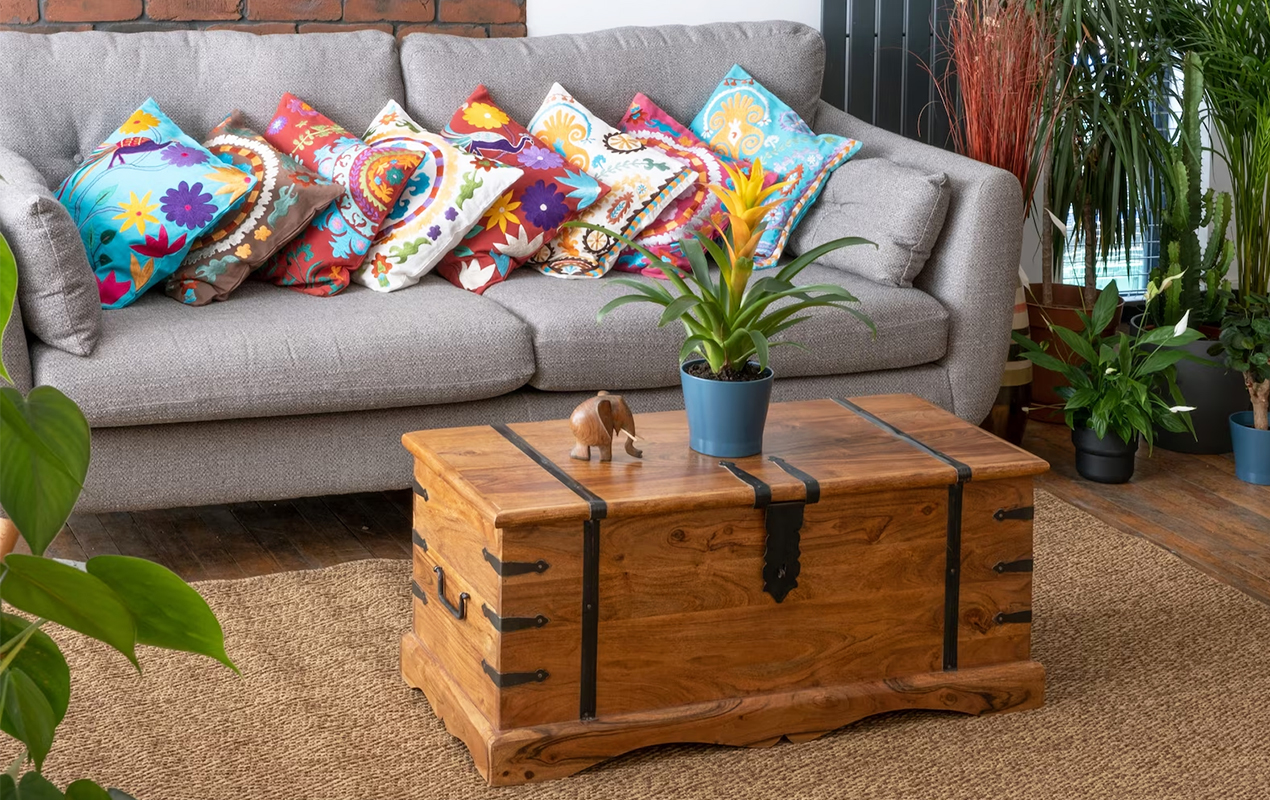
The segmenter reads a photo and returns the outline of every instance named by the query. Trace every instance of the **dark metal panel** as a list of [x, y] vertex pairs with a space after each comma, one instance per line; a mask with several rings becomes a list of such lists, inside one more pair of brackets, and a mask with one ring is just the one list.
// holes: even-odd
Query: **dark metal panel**
[[[936, 0], [936, 8], [934, 18], [934, 70], [936, 75], [943, 75], [947, 67], [948, 56], [945, 41], [948, 30], [947, 20], [956, 0]], [[931, 105], [932, 126], [930, 143], [937, 147], [952, 149], [953, 145], [950, 134], [949, 118], [942, 103], [936, 99]]]
[[905, 0], [878, 0], [876, 72], [875, 83], [875, 115], [874, 124], [889, 131], [900, 132], [902, 125], [905, 54]]
[[906, 50], [903, 83], [901, 89], [903, 96], [903, 119], [899, 132], [906, 137], [928, 141], [931, 125], [931, 113], [932, 85], [927, 67], [932, 62], [933, 54], [932, 28], [933, 0], [908, 0], [905, 4], [905, 44]]
[[852, 0], [849, 7], [850, 17], [848, 24], [849, 44], [846, 81], [847, 85], [847, 112], [867, 122], [872, 122], [874, 117], [875, 62], [876, 52], [876, 0]]
[[846, 86], [845, 82], [848, 45], [847, 41], [849, 0], [822, 0], [821, 29], [826, 48], [825, 76], [822, 85], [822, 99], [840, 109], [845, 109]]

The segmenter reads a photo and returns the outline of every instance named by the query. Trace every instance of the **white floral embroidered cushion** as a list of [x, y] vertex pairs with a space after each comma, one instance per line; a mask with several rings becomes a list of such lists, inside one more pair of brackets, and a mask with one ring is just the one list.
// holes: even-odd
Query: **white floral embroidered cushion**
[[[571, 164], [610, 187], [610, 192], [576, 219], [603, 227], [632, 238], [655, 219], [670, 202], [692, 187], [696, 174], [683, 162], [648, 148], [638, 137], [619, 131], [594, 115], [556, 83], [542, 103], [529, 126], [531, 133], [555, 149]], [[597, 278], [611, 270], [623, 247], [615, 238], [583, 228], [565, 228], [527, 263], [545, 274], [565, 278]]]
[[460, 151], [440, 136], [427, 131], [413, 120], [396, 102], [390, 100], [363, 137], [367, 144], [387, 145], [421, 153], [424, 157], [373, 242], [362, 265], [354, 274], [354, 281], [377, 291], [390, 292], [413, 285], [436, 266], [447, 253], [460, 243], [465, 235], [523, 174], [522, 170]]

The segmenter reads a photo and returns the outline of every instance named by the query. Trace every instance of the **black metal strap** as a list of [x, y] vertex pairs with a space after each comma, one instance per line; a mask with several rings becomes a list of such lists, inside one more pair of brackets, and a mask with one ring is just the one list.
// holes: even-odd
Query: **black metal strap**
[[1013, 612], [1001, 612], [996, 615], [995, 620], [996, 624], [1028, 623], [1032, 623], [1032, 612], [1029, 608], [1028, 610]]
[[549, 674], [545, 669], [540, 669], [533, 672], [509, 673], [500, 673], [492, 667], [483, 659], [481, 665], [484, 672], [498, 688], [507, 688], [534, 682], [541, 683], [549, 678]]
[[894, 426], [846, 399], [834, 398], [834, 402], [850, 410], [900, 439], [955, 469], [957, 473], [958, 482], [963, 483], [971, 480], [972, 471], [969, 466], [927, 445]]
[[413, 544], [420, 547], [424, 552], [428, 552], [428, 545], [426, 541], [422, 536], [417, 529], [412, 529], [412, 540]]
[[430, 499], [427, 491], [417, 480], [412, 478], [411, 484], [413, 492], [427, 501]]
[[425, 592], [417, 582], [412, 580], [411, 587], [412, 594], [426, 605], [429, 602]]
[[538, 615], [534, 617], [500, 617], [486, 605], [482, 603], [482, 611], [484, 615], [491, 623], [494, 629], [501, 633], [509, 633], [534, 628], [540, 628], [546, 625], [549, 619], [542, 615]]
[[1034, 520], [1034, 506], [1024, 506], [1019, 508], [1007, 509], [1003, 508], [999, 509], [994, 513], [993, 518], [999, 522], [1009, 520]]
[[818, 481], [809, 474], [795, 467], [780, 457], [771, 455], [768, 459], [788, 474], [804, 483], [806, 495], [805, 503], [813, 504], [820, 500], [820, 487]]
[[750, 486], [753, 490], [755, 498], [753, 507], [757, 509], [765, 509], [770, 503], [772, 498], [771, 487], [760, 479], [744, 470], [731, 461], [721, 460], [718, 464], [729, 472], [735, 477]]
[[482, 555], [500, 577], [507, 577], [531, 573], [543, 573], [551, 566], [542, 559], [535, 562], [503, 562], [497, 557], [490, 553], [487, 549], [483, 548]]
[[834, 398], [834, 402], [864, 418], [885, 431], [936, 459], [954, 468], [957, 476], [956, 482], [948, 486], [948, 510], [947, 519], [943, 643], [943, 670], [955, 671], [957, 667], [960, 579], [962, 514], [964, 483], [972, 479], [971, 467], [931, 447], [846, 399]]
[[587, 502], [590, 508], [590, 519], [597, 520], [605, 518], [607, 511], [607, 503], [563, 470], [550, 459], [541, 453], [505, 424], [497, 424], [492, 426], [495, 430], [564, 485]]
[[492, 426], [495, 430], [559, 481], [588, 503], [590, 515], [583, 525], [582, 613], [579, 716], [583, 720], [595, 719], [597, 694], [600, 550], [600, 521], [607, 516], [607, 505], [605, 501], [567, 473], [506, 425], [499, 424]]
[[1008, 562], [999, 562], [993, 568], [998, 574], [1005, 573], [1029, 573], [1033, 571], [1033, 559], [1029, 558]]

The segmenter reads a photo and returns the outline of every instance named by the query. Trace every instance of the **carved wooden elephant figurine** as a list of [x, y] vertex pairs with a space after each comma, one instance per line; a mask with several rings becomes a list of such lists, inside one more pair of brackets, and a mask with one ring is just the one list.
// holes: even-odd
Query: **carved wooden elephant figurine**
[[634, 447], [634, 443], [637, 438], [632, 413], [624, 399], [620, 396], [601, 391], [596, 396], [581, 403], [573, 412], [570, 419], [571, 427], [576, 443], [569, 456], [574, 459], [589, 461], [591, 448], [598, 447], [600, 451], [600, 462], [612, 461], [612, 437], [619, 432], [626, 434], [625, 451], [633, 457], [642, 458], [642, 452]]

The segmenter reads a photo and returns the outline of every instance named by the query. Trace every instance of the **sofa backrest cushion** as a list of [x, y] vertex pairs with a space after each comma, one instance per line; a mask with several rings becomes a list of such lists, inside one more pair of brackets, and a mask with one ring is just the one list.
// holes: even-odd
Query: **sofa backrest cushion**
[[739, 63], [813, 126], [824, 70], [824, 43], [819, 32], [800, 23], [783, 22], [729, 23], [694, 26], [627, 27], [592, 33], [520, 39], [479, 39], [421, 34], [406, 36], [401, 47], [407, 110], [417, 121], [433, 130], [442, 128], [480, 82], [485, 84], [496, 103], [522, 123], [527, 123], [554, 82], [559, 82], [580, 102], [611, 125], [619, 123], [635, 93], [643, 92], [682, 123], [690, 122], [731, 67]]
[[402, 100], [403, 92], [395, 37], [378, 31], [325, 34], [259, 36], [240, 32], [191, 30], [147, 33], [70, 32], [48, 35], [0, 32], [0, 145], [28, 159], [55, 186], [150, 96], [187, 134], [200, 141], [235, 108], [243, 110], [249, 123], [260, 129], [267, 125], [284, 91], [300, 95], [336, 122], [359, 134], [389, 98]]

